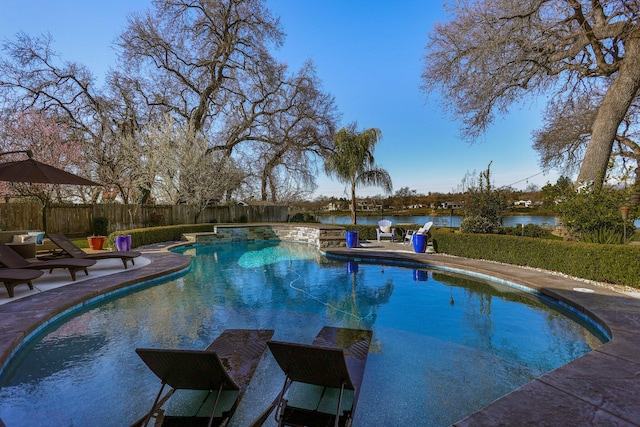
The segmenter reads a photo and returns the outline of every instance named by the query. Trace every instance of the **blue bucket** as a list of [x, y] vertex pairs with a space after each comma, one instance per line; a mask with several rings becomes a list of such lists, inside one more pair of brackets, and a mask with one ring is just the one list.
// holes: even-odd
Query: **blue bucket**
[[353, 248], [358, 246], [358, 232], [356, 231], [346, 231], [346, 243], [348, 248]]

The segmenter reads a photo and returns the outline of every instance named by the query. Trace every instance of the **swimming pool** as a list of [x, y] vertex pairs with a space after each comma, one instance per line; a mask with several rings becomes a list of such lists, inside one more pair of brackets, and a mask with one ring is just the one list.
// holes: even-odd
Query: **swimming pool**
[[[369, 328], [375, 332], [355, 421], [355, 425], [448, 425], [536, 377], [599, 346], [602, 341], [579, 324], [554, 311], [533, 296], [499, 285], [482, 283], [438, 272], [325, 259], [312, 245], [270, 242], [194, 246], [183, 251], [195, 258], [189, 275], [80, 311], [62, 325], [54, 325], [27, 346], [5, 371], [0, 386], [0, 416], [9, 425], [92, 425], [98, 418], [102, 424], [125, 425], [137, 418], [150, 406], [159, 383], [132, 351], [136, 347], [204, 348], [224, 329], [231, 327], [275, 328], [274, 338], [309, 343], [323, 325]], [[282, 383], [279, 370], [268, 354], [260, 364], [253, 381], [232, 423], [244, 426], [272, 400]]]

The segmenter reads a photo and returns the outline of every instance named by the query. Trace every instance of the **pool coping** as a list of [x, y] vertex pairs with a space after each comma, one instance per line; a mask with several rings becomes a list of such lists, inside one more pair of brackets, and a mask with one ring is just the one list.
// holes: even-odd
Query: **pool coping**
[[0, 371], [3, 370], [23, 342], [45, 325], [50, 323], [63, 314], [75, 308], [80, 307], [93, 300], [133, 286], [139, 283], [146, 282], [188, 269], [190, 265], [190, 258], [184, 255], [162, 250], [160, 251], [143, 251], [143, 256], [149, 260], [149, 264], [138, 268], [123, 270], [113, 274], [91, 278], [35, 294], [0, 305]]
[[[421, 254], [389, 251], [384, 247], [368, 248], [323, 248], [323, 252], [330, 256], [415, 263], [429, 267], [451, 271], [462, 270], [471, 274], [514, 283], [555, 299], [587, 315], [602, 325], [611, 337], [610, 341], [593, 351], [540, 377], [495, 401], [477, 412], [454, 424], [461, 427], [484, 425], [542, 425], [553, 426], [582, 425], [617, 425], [640, 426], [640, 352], [640, 299], [633, 298], [610, 289], [548, 272], [480, 260], [455, 257], [441, 254]], [[103, 295], [187, 269], [191, 263], [189, 257], [168, 251], [169, 245], [160, 250], [143, 254], [152, 262], [143, 267], [83, 281], [11, 302], [0, 306], [0, 366], [4, 366], [26, 338], [40, 327], [67, 310]]]

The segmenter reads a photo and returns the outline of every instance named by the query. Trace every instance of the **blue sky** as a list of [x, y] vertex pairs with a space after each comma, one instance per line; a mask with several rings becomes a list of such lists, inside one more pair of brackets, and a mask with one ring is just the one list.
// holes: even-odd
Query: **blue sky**
[[[419, 90], [424, 48], [433, 23], [447, 19], [438, 0], [404, 0], [400, 2], [369, 0], [266, 0], [269, 7], [280, 19], [287, 37], [284, 46], [274, 54], [296, 71], [307, 58], [313, 60], [324, 89], [335, 97], [344, 125], [356, 121], [361, 129], [375, 127], [382, 129], [383, 138], [375, 150], [376, 163], [390, 172], [395, 190], [407, 187], [420, 193], [456, 191], [467, 172], [483, 171], [492, 160], [492, 179], [497, 186], [510, 185], [523, 190], [530, 182], [539, 186], [556, 182], [558, 175], [554, 170], [543, 174], [531, 140], [532, 131], [542, 125], [541, 106], [532, 101], [516, 107], [506, 116], [500, 116], [478, 142], [470, 144], [459, 138], [460, 124], [445, 113], [436, 93], [428, 98]], [[19, 30], [34, 36], [49, 32], [54, 40], [54, 49], [66, 60], [85, 64], [100, 80], [116, 60], [112, 42], [125, 27], [127, 14], [145, 9], [151, 5], [150, 0], [113, 0], [106, 2], [79, 0], [27, 0], [3, 5], [0, 21], [0, 40], [12, 39]], [[320, 172], [318, 179], [319, 187], [314, 195], [345, 197], [345, 186]], [[381, 188], [366, 187], [357, 191], [361, 197], [381, 194]]]

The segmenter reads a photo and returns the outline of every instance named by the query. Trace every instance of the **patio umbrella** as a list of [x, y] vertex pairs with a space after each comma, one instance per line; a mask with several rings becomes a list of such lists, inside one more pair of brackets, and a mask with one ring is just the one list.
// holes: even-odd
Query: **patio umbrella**
[[0, 163], [0, 181], [17, 182], [59, 184], [84, 185], [98, 186], [102, 185], [66, 171], [35, 160], [31, 158], [26, 159], [28, 160]]
[[[0, 156], [7, 154], [20, 153], [25, 153], [29, 157], [28, 160], [0, 163], [0, 181], [34, 183], [57, 184], [84, 185], [99, 186], [100, 184], [63, 170], [32, 159], [32, 150], [19, 150], [5, 153], [0, 153]], [[42, 216], [43, 229], [46, 231], [47, 227], [46, 220], [46, 205], [43, 205]]]

